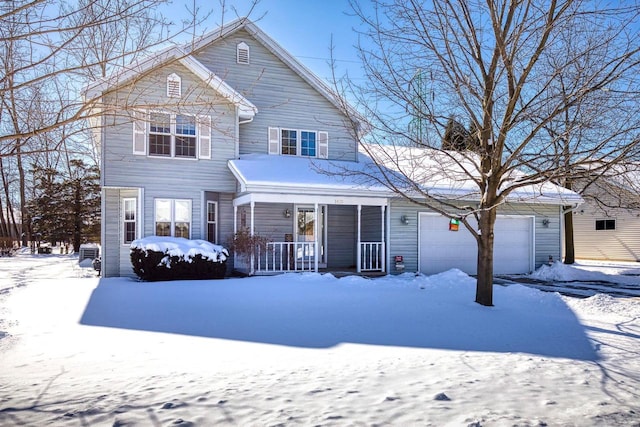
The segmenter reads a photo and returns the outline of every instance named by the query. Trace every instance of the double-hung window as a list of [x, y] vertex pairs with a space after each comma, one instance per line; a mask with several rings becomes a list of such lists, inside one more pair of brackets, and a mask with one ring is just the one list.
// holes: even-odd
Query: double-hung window
[[328, 136], [327, 132], [295, 129], [279, 128], [269, 128], [269, 154], [293, 155], [296, 156], [328, 158]]
[[136, 198], [127, 198], [123, 200], [123, 243], [128, 244], [132, 242], [136, 239], [137, 220], [136, 203]]
[[155, 199], [155, 234], [158, 236], [169, 236], [190, 238], [191, 222], [191, 200], [183, 199]]
[[207, 240], [212, 243], [217, 243], [217, 202], [213, 201], [207, 201]]
[[210, 159], [212, 137], [211, 116], [197, 116], [185, 114], [176, 114], [164, 112], [152, 112], [136, 111], [133, 129], [133, 154], [140, 155], [147, 155], [152, 157], [200, 159]]
[[196, 158], [196, 120], [195, 116], [183, 115], [174, 115], [167, 113], [160, 113], [152, 112], [149, 116], [149, 156], [156, 156], [191, 158]]

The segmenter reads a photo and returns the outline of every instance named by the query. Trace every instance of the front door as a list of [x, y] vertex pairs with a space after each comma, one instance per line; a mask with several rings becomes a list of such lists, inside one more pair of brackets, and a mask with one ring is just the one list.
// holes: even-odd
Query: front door
[[[305, 262], [315, 262], [316, 251], [313, 244], [316, 240], [315, 233], [315, 215], [314, 208], [309, 206], [298, 206], [296, 210], [296, 242], [301, 243], [298, 247], [296, 253], [298, 260]], [[321, 267], [326, 267], [325, 252], [325, 239], [326, 207], [323, 205], [318, 207], [318, 214], [319, 218], [318, 227], [318, 239], [319, 249], [317, 252], [320, 257], [318, 261]]]

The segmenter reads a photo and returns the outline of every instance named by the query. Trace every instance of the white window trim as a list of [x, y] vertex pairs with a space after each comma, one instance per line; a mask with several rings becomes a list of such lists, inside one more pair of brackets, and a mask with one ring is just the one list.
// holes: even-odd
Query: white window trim
[[[312, 158], [328, 158], [328, 132], [315, 130], [291, 128], [284, 127], [280, 128], [273, 127], [269, 127], [268, 140], [268, 153], [270, 154], [288, 156]], [[283, 130], [296, 132], [296, 154], [294, 155], [282, 153], [282, 132]], [[315, 156], [302, 155], [302, 132], [312, 133], [315, 134]]]
[[[200, 160], [211, 159], [211, 149], [212, 145], [211, 136], [211, 116], [206, 116], [187, 113], [181, 113], [179, 114], [162, 110], [151, 110], [144, 112], [136, 112], [136, 119], [133, 124], [133, 155], [145, 155], [150, 158], [192, 160]], [[150, 114], [168, 114], [170, 118], [171, 151], [170, 155], [163, 155], [151, 154], [149, 149], [150, 123]], [[181, 136], [176, 134], [176, 115], [193, 117], [195, 120], [195, 126], [196, 134], [194, 135], [196, 142], [195, 153], [195, 157], [175, 156], [175, 150], [176, 136]], [[140, 143], [143, 135], [144, 137], [144, 151]]]
[[[205, 230], [206, 236], [206, 240], [209, 241], [209, 224], [211, 223], [208, 216], [209, 210], [209, 205], [211, 204], [215, 206], [215, 221], [213, 221], [214, 227], [214, 232], [217, 239], [218, 237], [218, 218], [219, 214], [218, 207], [218, 201], [207, 201], [206, 204], [205, 219], [205, 223], [206, 227]], [[217, 243], [216, 241], [212, 243]]]
[[[122, 245], [130, 245], [131, 242], [127, 242], [125, 238], [126, 226], [124, 226], [128, 223], [134, 223], [135, 227], [134, 226], [135, 232], [134, 238], [132, 241], [138, 238], [138, 216], [137, 199], [134, 197], [127, 198], [123, 198], [122, 201], [121, 219], [122, 229], [120, 234]], [[126, 220], [126, 206], [127, 202], [133, 202], [134, 206], [134, 220]]]
[[182, 199], [160, 198], [155, 198], [154, 201], [153, 224], [153, 229], [155, 234], [157, 219], [157, 205], [158, 201], [170, 201], [170, 236], [173, 237], [175, 236], [175, 209], [176, 201], [187, 202], [189, 206], [189, 235], [188, 237], [190, 240], [193, 232], [193, 223], [192, 219], [193, 213], [193, 205], [191, 199]]

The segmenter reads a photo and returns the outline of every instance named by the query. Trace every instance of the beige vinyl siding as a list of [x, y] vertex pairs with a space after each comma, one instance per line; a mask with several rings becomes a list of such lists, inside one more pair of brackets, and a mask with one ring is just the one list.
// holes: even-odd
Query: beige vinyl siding
[[[498, 210], [498, 214], [505, 215], [526, 215], [535, 217], [535, 234], [534, 238], [535, 260], [535, 268], [539, 268], [543, 264], [547, 263], [551, 255], [555, 261], [560, 259], [561, 241], [560, 207], [555, 205], [519, 204], [505, 204]], [[389, 256], [391, 260], [390, 273], [396, 273], [393, 260], [395, 256], [399, 255], [403, 256], [405, 271], [418, 271], [418, 212], [431, 212], [426, 208], [416, 205], [404, 200], [392, 199], [390, 213], [390, 245]], [[401, 221], [401, 216], [407, 216], [409, 223], [405, 225]], [[546, 219], [550, 221], [546, 227], [542, 222]]]
[[[597, 210], [586, 204], [573, 213], [574, 229], [575, 258], [601, 260], [640, 261], [640, 218], [636, 212], [620, 209], [611, 209], [606, 213]], [[616, 219], [616, 230], [595, 230], [595, 221], [601, 219]]]
[[[196, 59], [210, 69], [236, 90], [246, 96], [258, 109], [258, 113], [252, 122], [240, 126], [240, 154], [253, 153], [268, 153], [268, 128], [272, 127], [329, 132], [329, 159], [356, 160], [357, 151], [355, 143], [345, 124], [345, 117], [329, 100], [319, 93], [302, 78], [257, 41], [244, 30], [241, 30], [211, 46], [205, 47], [194, 55]], [[236, 45], [244, 41], [250, 46], [251, 64], [236, 64]]]

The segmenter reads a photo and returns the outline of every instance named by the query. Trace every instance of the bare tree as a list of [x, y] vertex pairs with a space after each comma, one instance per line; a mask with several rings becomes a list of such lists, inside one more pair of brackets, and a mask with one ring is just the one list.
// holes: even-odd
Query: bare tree
[[[478, 0], [400, 1], [372, 0], [373, 8], [364, 8], [355, 0], [350, 5], [361, 21], [359, 50], [368, 84], [343, 83], [369, 121], [370, 131], [361, 145], [379, 166], [379, 172], [370, 175], [406, 199], [461, 221], [475, 238], [478, 246], [476, 303], [492, 306], [494, 228], [498, 207], [519, 190], [551, 182], [568, 185], [583, 169], [603, 170], [622, 159], [637, 156], [640, 118], [637, 99], [640, 47], [637, 42], [639, 6], [636, 2], [598, 2], [575, 0]], [[457, 117], [469, 121], [476, 146], [473, 150], [449, 151], [440, 148], [449, 117]], [[446, 177], [451, 181], [472, 183], [474, 188], [459, 198], [448, 198], [419, 183]], [[439, 160], [426, 171], [422, 159], [400, 159], [414, 153], [405, 146], [421, 146], [429, 149], [426, 154]], [[576, 138], [590, 124], [598, 128], [587, 138]], [[398, 184], [398, 174], [383, 173], [391, 163], [404, 180], [404, 184]]]

